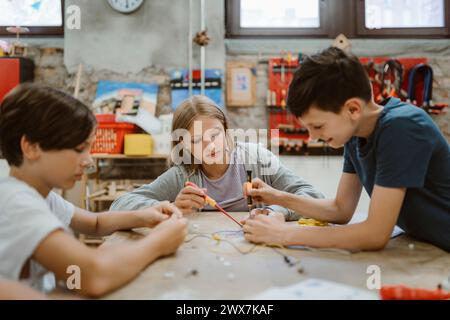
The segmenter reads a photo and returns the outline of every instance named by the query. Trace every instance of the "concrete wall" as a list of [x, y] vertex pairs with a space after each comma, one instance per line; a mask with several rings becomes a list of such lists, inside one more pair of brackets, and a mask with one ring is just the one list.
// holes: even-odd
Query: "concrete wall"
[[[65, 39], [65, 63], [70, 71], [74, 70], [79, 63], [83, 63], [88, 67], [98, 70], [104, 69], [120, 73], [136, 73], [149, 66], [155, 66], [169, 69], [175, 67], [186, 67], [188, 63], [188, 36], [189, 14], [189, 1], [183, 0], [146, 1], [138, 11], [130, 15], [125, 15], [115, 12], [105, 0], [100, 1], [84, 0], [67, 0], [66, 7], [76, 3], [81, 9], [81, 30], [66, 30]], [[224, 0], [210, 0], [206, 2], [207, 29], [212, 40], [207, 49], [207, 68], [224, 68], [225, 58], [224, 33]], [[200, 1], [194, 0], [193, 19], [193, 31], [200, 31]], [[195, 62], [199, 65], [199, 46], [193, 50], [197, 53]]]

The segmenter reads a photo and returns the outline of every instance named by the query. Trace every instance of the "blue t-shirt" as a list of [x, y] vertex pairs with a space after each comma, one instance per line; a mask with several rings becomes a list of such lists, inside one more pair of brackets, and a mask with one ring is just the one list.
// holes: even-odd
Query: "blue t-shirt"
[[386, 103], [373, 133], [368, 139], [353, 137], [345, 146], [344, 172], [357, 174], [367, 193], [371, 195], [375, 185], [391, 188], [407, 188], [406, 195], [396, 224], [407, 233], [417, 238], [431, 243], [445, 250], [450, 252], [450, 149], [449, 144], [429, 115], [421, 109], [391, 97]]

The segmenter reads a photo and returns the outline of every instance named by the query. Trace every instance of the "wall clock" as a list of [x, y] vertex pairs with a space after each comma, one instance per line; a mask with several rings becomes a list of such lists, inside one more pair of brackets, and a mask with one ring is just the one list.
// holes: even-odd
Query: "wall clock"
[[141, 7], [145, 0], [107, 0], [111, 7], [115, 10], [121, 13], [131, 13], [137, 10]]

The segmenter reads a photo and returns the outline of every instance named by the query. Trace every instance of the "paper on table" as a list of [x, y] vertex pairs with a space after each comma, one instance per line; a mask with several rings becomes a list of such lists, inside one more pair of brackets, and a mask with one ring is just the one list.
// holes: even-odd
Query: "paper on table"
[[291, 286], [285, 287], [274, 287], [250, 298], [254, 300], [380, 300], [379, 296], [377, 292], [373, 292], [333, 282], [320, 279], [311, 278]]

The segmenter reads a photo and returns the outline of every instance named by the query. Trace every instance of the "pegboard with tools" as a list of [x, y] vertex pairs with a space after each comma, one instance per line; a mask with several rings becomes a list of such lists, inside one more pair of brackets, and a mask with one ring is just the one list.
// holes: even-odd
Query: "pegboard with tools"
[[322, 143], [317, 143], [311, 142], [308, 131], [300, 122], [287, 108], [287, 102], [288, 90], [293, 78], [295, 71], [301, 66], [301, 54], [297, 57], [293, 57], [291, 53], [278, 57], [269, 59], [268, 82], [267, 100], [266, 104], [268, 108], [268, 125], [271, 145], [280, 147], [280, 154], [298, 154], [323, 155], [342, 154], [342, 150], [332, 150]]
[[433, 71], [426, 58], [404, 58], [396, 59], [385, 57], [376, 57], [372, 58], [364, 57], [359, 59], [366, 69], [373, 87], [375, 102], [379, 103], [389, 97], [396, 97], [422, 108], [431, 114], [437, 115], [444, 112], [449, 105], [433, 101], [433, 86], [434, 82]]
[[299, 66], [299, 62], [298, 58], [292, 56], [289, 52], [286, 56], [275, 58], [269, 59], [269, 63], [268, 78], [269, 82], [267, 96], [267, 101], [266, 103], [268, 107], [277, 107], [282, 109], [286, 109], [286, 105], [288, 90], [290, 84], [293, 78], [295, 71]]
[[[388, 57], [363, 57], [359, 60], [365, 67], [370, 79], [373, 89], [375, 102], [380, 103], [388, 97], [395, 97], [424, 109], [430, 114], [438, 115], [446, 112], [448, 105], [444, 103], [440, 103], [433, 100], [433, 69], [429, 66], [427, 58], [402, 58], [396, 59]], [[312, 154], [319, 155], [342, 154], [343, 150], [331, 150], [322, 143], [311, 143], [308, 132], [302, 125], [298, 119], [287, 110], [287, 99], [289, 87], [296, 69], [301, 67], [301, 53], [298, 58], [293, 58], [291, 54], [281, 57], [269, 59], [269, 68], [268, 72], [269, 82], [266, 103], [268, 107], [268, 127], [270, 131], [270, 143], [280, 147], [280, 153], [297, 154]]]

